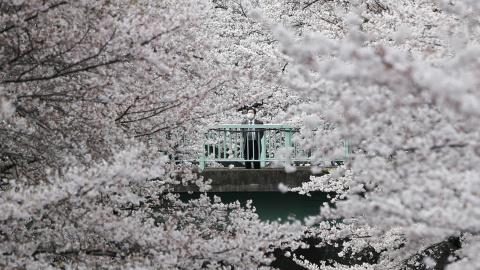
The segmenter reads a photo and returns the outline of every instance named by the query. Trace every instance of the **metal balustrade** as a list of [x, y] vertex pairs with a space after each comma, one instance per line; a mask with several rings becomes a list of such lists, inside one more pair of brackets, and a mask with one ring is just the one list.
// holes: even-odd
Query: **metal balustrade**
[[[203, 145], [205, 152], [198, 160], [200, 166], [203, 170], [208, 162], [230, 163], [237, 162], [260, 162], [261, 167], [265, 167], [269, 163], [308, 163], [321, 164], [327, 162], [339, 164], [344, 162], [345, 158], [348, 153], [348, 141], [338, 142], [339, 147], [344, 147], [344, 155], [327, 161], [321, 151], [317, 149], [303, 150], [298, 144], [293, 142], [294, 135], [299, 133], [299, 129], [289, 125], [269, 124], [263, 125], [221, 125], [211, 129], [206, 133]], [[245, 139], [249, 132], [256, 132], [263, 135], [260, 140], [261, 148], [258, 159], [245, 159], [244, 152]]]

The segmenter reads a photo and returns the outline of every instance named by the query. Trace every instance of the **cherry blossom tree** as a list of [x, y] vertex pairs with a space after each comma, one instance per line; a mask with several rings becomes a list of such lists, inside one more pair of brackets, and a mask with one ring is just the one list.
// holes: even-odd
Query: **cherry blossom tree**
[[174, 185], [196, 183], [202, 191], [208, 190], [208, 182], [193, 174], [194, 164], [176, 164], [172, 159], [186, 153], [182, 143], [183, 136], [204, 123], [204, 118], [242, 103], [224, 102], [218, 91], [230, 84], [239, 72], [222, 64], [210, 51], [219, 44], [210, 38], [212, 29], [208, 27], [210, 3], [206, 1], [131, 1], [127, 0], [101, 1], [11, 1], [0, 2], [0, 81], [0, 175], [1, 179], [0, 206], [2, 214], [0, 220], [0, 267], [9, 269], [98, 268], [245, 268], [267, 267], [273, 260], [272, 250], [301, 237], [302, 228], [298, 222], [288, 224], [260, 222], [251, 205], [223, 204], [218, 197], [213, 202], [206, 196], [187, 202], [181, 201], [171, 190]]
[[[416, 263], [433, 268], [440, 261], [422, 251], [453, 237], [461, 240], [462, 246], [448, 261], [450, 269], [476, 269], [480, 267], [478, 238], [479, 224], [478, 121], [479, 51], [479, 7], [476, 1], [380, 1], [376, 0], [348, 1], [254, 1], [164, 1], [130, 0], [36, 1], [8, 0], [0, 3], [0, 173], [1, 180], [0, 265], [5, 268], [252, 268], [269, 267], [274, 249], [289, 248], [285, 255], [306, 268], [396, 269]], [[315, 137], [300, 142], [306, 150], [319, 149], [328, 158], [338, 155], [338, 142], [347, 138], [352, 151], [345, 165], [292, 191], [307, 193], [313, 191], [337, 192], [331, 203], [323, 206], [319, 215], [306, 219], [307, 225], [260, 222], [252, 205], [223, 204], [218, 197], [212, 201], [206, 196], [184, 203], [171, 191], [174, 185], [195, 183], [205, 192], [210, 184], [194, 174], [195, 164], [174, 162], [173, 157], [183, 158], [196, 149], [185, 148], [182, 141], [187, 133], [194, 142], [203, 128], [219, 123], [239, 123], [241, 106], [259, 103], [261, 116], [268, 121], [303, 124], [303, 133], [323, 124], [336, 126], [332, 131], [318, 131]], [[319, 238], [322, 245], [343, 242], [338, 257], [359, 256], [372, 249], [379, 258], [355, 266], [299, 256], [293, 251], [303, 245], [302, 238]], [[314, 159], [311, 167], [323, 164]]]
[[200, 24], [202, 5], [194, 2], [190, 5], [178, 6], [167, 2], [153, 6], [147, 2], [134, 4], [127, 2], [128, 9], [120, 8], [121, 3], [81, 2], [71, 5], [60, 1], [25, 3], [3, 3], [2, 9], [4, 13], [2, 68], [2, 124], [6, 126], [2, 131], [2, 158], [4, 162], [2, 173], [11, 173], [36, 181], [30, 174], [46, 164], [62, 164], [68, 154], [83, 158], [85, 164], [96, 161], [124, 146], [124, 138], [165, 136], [165, 131], [206, 114], [212, 113], [214, 107], [202, 103], [210, 93], [227, 80], [229, 76], [220, 76], [221, 69], [207, 70], [201, 77], [197, 70], [207, 63], [201, 61], [202, 56], [200, 52], [209, 45], [191, 34], [193, 30], [186, 27], [191, 24]]
[[[344, 138], [348, 140], [351, 150], [346, 168], [339, 168], [332, 179], [315, 178], [303, 190], [330, 190], [336, 186], [325, 185], [343, 175], [348, 176], [344, 183], [338, 186], [339, 197], [335, 198], [336, 207], [332, 209], [325, 205], [317, 222], [323, 218], [342, 218], [350, 222], [350, 227], [339, 230], [335, 237], [358, 234], [356, 246], [369, 245], [384, 253], [380, 265], [387, 268], [402, 268], [414, 254], [453, 236], [462, 239], [462, 247], [450, 260], [449, 269], [477, 269], [480, 265], [478, 258], [478, 236], [480, 220], [478, 214], [478, 146], [479, 62], [479, 7], [477, 1], [309, 1], [295, 1], [298, 9], [291, 11], [298, 14], [297, 20], [307, 25], [323, 26], [316, 29], [307, 26], [309, 33], [300, 34], [269, 17], [270, 11], [255, 10], [250, 14], [271, 29], [288, 61], [287, 76], [280, 76], [278, 81], [296, 91], [299, 95], [311, 98], [313, 103], [289, 108], [291, 115], [308, 114], [304, 124], [336, 123], [335, 132], [317, 134], [314, 140], [316, 147], [325, 149], [325, 155], [335, 155], [335, 143]], [[422, 264], [426, 267], [435, 267], [436, 259], [425, 255]], [[314, 17], [322, 20], [325, 24], [315, 24]], [[311, 147], [312, 140], [304, 142], [305, 147]]]

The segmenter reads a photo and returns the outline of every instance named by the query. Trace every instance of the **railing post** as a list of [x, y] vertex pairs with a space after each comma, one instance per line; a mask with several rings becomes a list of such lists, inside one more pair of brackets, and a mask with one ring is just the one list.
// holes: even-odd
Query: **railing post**
[[286, 150], [288, 154], [285, 157], [285, 165], [291, 165], [286, 163], [290, 160], [290, 158], [291, 154], [289, 153], [290, 149], [292, 146], [292, 128], [290, 127], [286, 128], [285, 129], [285, 152]]
[[349, 151], [349, 144], [348, 140], [346, 140], [344, 141], [345, 151], [345, 157], [349, 155], [350, 154]]
[[261, 167], [265, 167], [266, 165], [266, 136], [267, 136], [263, 130], [263, 137], [261, 139], [261, 146], [260, 163]]
[[[199, 166], [202, 170], [205, 169], [205, 153], [204, 153], [200, 156], [199, 161]], [[202, 148], [204, 152], [205, 150], [205, 143], [201, 144], [203, 145]]]

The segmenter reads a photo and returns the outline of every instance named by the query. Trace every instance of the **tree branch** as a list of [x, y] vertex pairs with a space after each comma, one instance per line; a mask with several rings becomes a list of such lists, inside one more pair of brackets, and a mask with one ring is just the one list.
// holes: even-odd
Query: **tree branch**
[[39, 249], [35, 251], [32, 255], [34, 257], [37, 255], [42, 254], [46, 254], [46, 253], [58, 255], [63, 256], [74, 255], [78, 255], [82, 253], [89, 255], [97, 256], [116, 257], [118, 253], [116, 251], [97, 249], [87, 249], [85, 250], [75, 249], [58, 252], [57, 252], [55, 248], [49, 248], [45, 249]]
[[18, 78], [16, 79], [8, 79], [1, 82], [5, 83], [20, 83], [36, 81], [42, 81], [49, 80], [65, 76], [76, 73], [87, 71], [101, 67], [127, 61], [126, 58], [130, 55], [126, 55], [123, 59], [116, 59], [104, 62], [98, 63], [94, 65], [87, 66], [71, 70], [60, 72], [47, 76], [25, 78], [25, 79]]
[[316, 3], [320, 1], [321, 0], [315, 0], [309, 3], [307, 3], [307, 5], [303, 7], [303, 10], [307, 9], [307, 8]]
[[[57, 3], [50, 6], [46, 9], [40, 12], [45, 13], [52, 9], [62, 5], [67, 4], [67, 1], [64, 1]], [[8, 31], [16, 27], [15, 26], [14, 24], [7, 27], [0, 31], [0, 34], [4, 34], [3, 33]], [[39, 12], [38, 12], [33, 15], [25, 19], [25, 23], [26, 22], [30, 21], [38, 17], [39, 13]]]

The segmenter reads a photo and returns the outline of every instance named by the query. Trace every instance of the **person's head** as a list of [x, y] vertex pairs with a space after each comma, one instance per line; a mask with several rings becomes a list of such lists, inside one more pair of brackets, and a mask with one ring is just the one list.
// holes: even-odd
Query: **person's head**
[[256, 114], [256, 110], [253, 108], [249, 108], [251, 109], [248, 109], [247, 113], [247, 117], [249, 120], [253, 120], [255, 118]]

